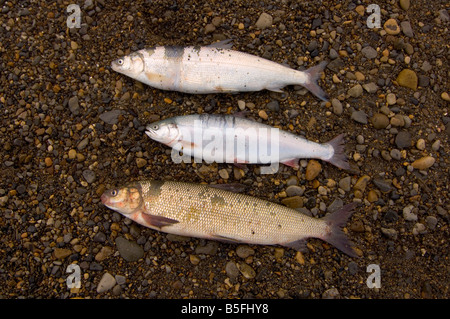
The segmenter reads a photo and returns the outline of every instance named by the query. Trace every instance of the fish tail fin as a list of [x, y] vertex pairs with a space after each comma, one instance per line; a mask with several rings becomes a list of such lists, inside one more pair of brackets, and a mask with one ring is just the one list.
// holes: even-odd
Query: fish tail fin
[[342, 169], [346, 170], [350, 169], [350, 165], [349, 165], [347, 157], [345, 153], [345, 145], [344, 138], [345, 134], [344, 133], [339, 135], [327, 143], [327, 144], [332, 146], [334, 151], [333, 155], [332, 157], [328, 159], [323, 159], [326, 161]]
[[349, 218], [352, 214], [354, 208], [358, 205], [354, 202], [344, 206], [340, 209], [330, 214], [326, 215], [323, 219], [328, 225], [330, 230], [327, 234], [320, 238], [331, 244], [343, 252], [352, 257], [358, 257], [356, 253], [352, 248], [353, 244], [342, 230], [342, 228], [346, 223]]
[[316, 66], [312, 67], [305, 71], [303, 71], [307, 74], [307, 79], [305, 83], [302, 83], [302, 87], [303, 86], [320, 99], [324, 101], [328, 101], [328, 96], [317, 83], [321, 73], [322, 73], [327, 63], [328, 62], [324, 61], [322, 62]]

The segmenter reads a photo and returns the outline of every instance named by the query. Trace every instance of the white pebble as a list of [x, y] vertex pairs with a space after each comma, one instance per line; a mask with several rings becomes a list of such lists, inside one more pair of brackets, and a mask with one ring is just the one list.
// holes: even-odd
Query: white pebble
[[246, 105], [245, 101], [239, 100], [238, 102], [238, 106], [240, 110], [244, 110], [245, 109], [245, 105]]
[[420, 150], [424, 150], [425, 148], [425, 140], [421, 138], [421, 139], [418, 140], [416, 144], [416, 148]]
[[111, 274], [107, 273], [105, 273], [101, 279], [97, 287], [97, 291], [98, 293], [102, 293], [107, 291], [114, 287], [115, 283], [116, 285], [116, 281], [115, 279]]

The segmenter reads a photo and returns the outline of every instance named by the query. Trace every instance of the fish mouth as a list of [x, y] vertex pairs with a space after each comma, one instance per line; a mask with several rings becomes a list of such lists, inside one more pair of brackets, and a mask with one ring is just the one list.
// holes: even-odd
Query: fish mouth
[[155, 137], [156, 137], [155, 131], [150, 128], [146, 128], [145, 134], [149, 137], [153, 139]]
[[112, 70], [117, 71], [115, 72], [120, 72], [120, 67], [117, 61], [118, 60], [115, 60], [111, 62], [111, 66]]
[[101, 201], [103, 205], [108, 206], [109, 202], [109, 199], [107, 195], [106, 194], [102, 194], [100, 198]]

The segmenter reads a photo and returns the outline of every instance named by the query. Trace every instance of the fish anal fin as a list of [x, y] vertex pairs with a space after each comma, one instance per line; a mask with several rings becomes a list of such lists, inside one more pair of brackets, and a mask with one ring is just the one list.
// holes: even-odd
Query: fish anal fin
[[227, 184], [209, 184], [209, 186], [215, 188], [233, 192], [236, 193], [240, 193], [244, 191], [246, 187], [245, 186], [245, 185], [238, 183], [231, 183]]
[[243, 241], [226, 236], [218, 234], [211, 234], [210, 237], [210, 239], [216, 240], [224, 243], [235, 244], [243, 243], [241, 242]]
[[284, 91], [279, 87], [268, 87], [267, 90], [278, 93], [285, 93], [285, 91]]
[[288, 160], [281, 162], [281, 163], [288, 166], [296, 168], [299, 168], [298, 159], [290, 159], [292, 160]]
[[166, 226], [170, 226], [174, 224], [179, 223], [179, 221], [167, 217], [154, 215], [145, 213], [141, 214], [143, 220], [150, 226], [162, 229], [161, 228]]
[[280, 244], [283, 246], [288, 247], [294, 249], [298, 251], [304, 252], [307, 251], [306, 246], [306, 239], [300, 239], [292, 242]]

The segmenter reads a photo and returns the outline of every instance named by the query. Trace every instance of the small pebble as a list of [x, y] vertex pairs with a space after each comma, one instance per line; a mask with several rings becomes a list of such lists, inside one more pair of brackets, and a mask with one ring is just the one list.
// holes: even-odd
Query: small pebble
[[417, 221], [418, 219], [418, 218], [417, 214], [413, 212], [414, 208], [414, 206], [412, 205], [407, 205], [407, 206], [403, 208], [403, 217], [404, 217], [406, 221]]
[[424, 150], [425, 148], [425, 140], [421, 138], [422, 139], [418, 139], [418, 141], [416, 143], [416, 148], [420, 150]]
[[268, 115], [267, 114], [264, 110], [260, 110], [258, 113], [258, 114], [262, 119], [266, 120], [268, 119]]
[[369, 93], [373, 94], [377, 92], [378, 88], [379, 88], [377, 84], [373, 82], [368, 82], [370, 83], [363, 84], [363, 86], [364, 90], [365, 90]]
[[399, 0], [399, 4], [402, 9], [406, 11], [409, 9], [410, 5], [410, 0]]
[[255, 278], [256, 274], [255, 270], [249, 265], [245, 263], [239, 263], [237, 266], [242, 275], [247, 279], [251, 279]]
[[320, 163], [318, 161], [314, 160], [310, 160], [307, 166], [305, 176], [307, 178], [305, 179], [310, 181], [314, 179], [318, 176], [321, 171], [322, 167]]
[[432, 145], [432, 150], [436, 152], [439, 150], [441, 144], [440, 140], [436, 140]]
[[390, 93], [386, 95], [386, 100], [388, 104], [388, 105], [392, 105], [396, 104], [396, 98], [395, 94], [391, 93]]
[[367, 185], [370, 180], [370, 176], [366, 175], [365, 175], [361, 177], [360, 177], [354, 186], [355, 191], [356, 190], [361, 190], [363, 193]]
[[359, 83], [348, 90], [348, 95], [354, 98], [357, 98], [361, 96], [363, 92], [363, 89], [361, 85]]
[[264, 12], [259, 16], [259, 17], [255, 25], [258, 29], [265, 29], [271, 27], [273, 22], [273, 17], [270, 15]]
[[405, 131], [402, 131], [398, 133], [395, 138], [395, 143], [397, 146], [397, 147], [401, 149], [410, 147], [412, 142], [411, 134], [410, 133]]
[[396, 80], [400, 86], [416, 90], [418, 85], [418, 78], [416, 74], [413, 70], [407, 69], [403, 69], [398, 75]]
[[400, 28], [396, 20], [391, 18], [392, 19], [389, 19], [385, 22], [383, 27], [387, 34], [392, 35], [396, 35], [400, 33]]
[[347, 192], [351, 190], [351, 178], [352, 177], [348, 176], [343, 178], [339, 181], [339, 187], [343, 190]]
[[371, 119], [371, 122], [375, 129], [382, 129], [386, 128], [389, 124], [389, 118], [385, 115], [381, 113], [375, 113]]
[[409, 21], [403, 21], [400, 23], [401, 29], [404, 35], [410, 38], [412, 38], [414, 37], [414, 33], [410, 23]]
[[304, 187], [299, 186], [295, 185], [291, 185], [286, 188], [286, 192], [287, 196], [291, 197], [292, 196], [302, 196], [304, 192]]
[[427, 216], [426, 218], [426, 222], [429, 229], [433, 230], [435, 229], [438, 222], [437, 218], [434, 216]]
[[390, 228], [386, 228], [382, 227], [381, 230], [382, 234], [388, 238], [391, 239], [397, 239], [398, 233], [398, 231], [394, 229]]
[[236, 253], [239, 257], [244, 259], [254, 254], [256, 252], [252, 248], [246, 245], [241, 245], [236, 248]]
[[230, 261], [226, 264], [225, 269], [225, 270], [227, 274], [230, 279], [234, 280], [237, 278], [239, 274], [239, 270], [235, 262], [231, 261]]
[[368, 120], [367, 119], [367, 115], [364, 111], [360, 110], [361, 111], [356, 111], [352, 112], [351, 119], [352, 119], [357, 122], [363, 124], [367, 124]]
[[226, 180], [229, 179], [229, 174], [227, 169], [222, 169], [218, 171], [219, 175], [221, 178]]
[[377, 51], [373, 48], [370, 46], [365, 46], [361, 51], [362, 54], [368, 59], [373, 59], [377, 57]]
[[143, 257], [144, 253], [144, 251], [142, 247], [135, 242], [131, 241], [128, 240], [122, 237], [118, 237], [115, 241], [118, 250], [121, 257], [125, 259], [126, 261], [131, 262], [136, 261]]
[[333, 109], [333, 113], [337, 115], [341, 115], [343, 112], [343, 108], [342, 104], [338, 99], [334, 98], [333, 98], [331, 102], [332, 104]]
[[110, 274], [109, 273], [105, 273], [102, 277], [97, 287], [97, 293], [103, 293], [109, 290], [115, 286], [116, 285], [116, 281], [114, 277]]
[[424, 224], [420, 223], [416, 223], [414, 226], [412, 231], [413, 235], [417, 235], [426, 233], [426, 228]]
[[338, 290], [338, 289], [333, 287], [325, 291], [322, 295], [322, 299], [338, 299], [340, 298], [340, 294]]
[[198, 256], [191, 254], [189, 256], [190, 262], [194, 265], [198, 265], [200, 262], [200, 258]]
[[435, 162], [435, 158], [431, 156], [426, 156], [416, 160], [411, 164], [413, 168], [420, 170], [425, 170], [431, 167]]

